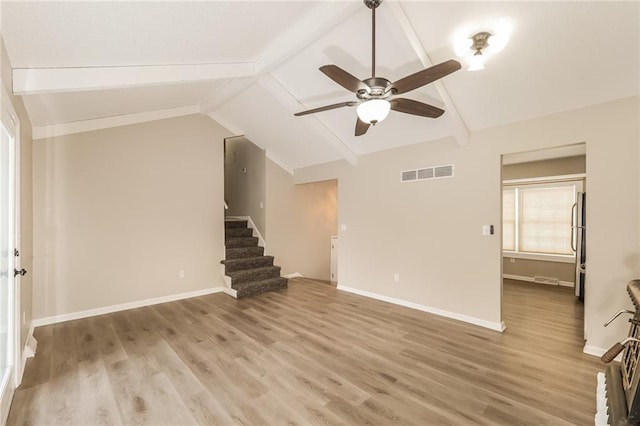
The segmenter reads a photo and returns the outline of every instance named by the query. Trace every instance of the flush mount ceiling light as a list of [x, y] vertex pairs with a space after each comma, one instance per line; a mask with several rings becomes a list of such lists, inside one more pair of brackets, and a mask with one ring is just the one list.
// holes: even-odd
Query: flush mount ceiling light
[[480, 70], [484, 69], [484, 61], [483, 50], [486, 49], [489, 45], [488, 41], [492, 34], [488, 32], [484, 31], [476, 34], [471, 37], [472, 43], [471, 48], [474, 52], [470, 60], [470, 65], [468, 69], [469, 71], [473, 71]]
[[480, 21], [468, 24], [458, 29], [453, 38], [454, 50], [459, 57], [465, 59], [469, 65], [468, 70], [472, 71], [484, 69], [485, 62], [494, 55], [504, 49], [509, 39], [513, 29], [513, 25], [511, 20], [507, 18], [501, 18], [496, 20], [488, 20]]

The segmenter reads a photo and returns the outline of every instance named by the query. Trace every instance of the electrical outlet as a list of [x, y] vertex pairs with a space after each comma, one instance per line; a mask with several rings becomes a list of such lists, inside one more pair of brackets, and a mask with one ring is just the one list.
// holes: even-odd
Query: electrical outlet
[[394, 280], [395, 282], [399, 282], [400, 280], [400, 275], [399, 273], [395, 273], [394, 276]]
[[184, 270], [180, 270], [179, 273], [179, 278], [184, 278], [185, 274]]

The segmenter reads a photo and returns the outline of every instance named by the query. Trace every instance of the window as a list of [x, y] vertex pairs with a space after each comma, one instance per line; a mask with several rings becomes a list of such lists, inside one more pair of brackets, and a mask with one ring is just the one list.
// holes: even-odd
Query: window
[[572, 232], [573, 206], [576, 200], [576, 194], [581, 188], [581, 182], [565, 182], [549, 184], [523, 184], [503, 187], [503, 250], [518, 253], [545, 255], [556, 255], [573, 256], [574, 252], [572, 248]]

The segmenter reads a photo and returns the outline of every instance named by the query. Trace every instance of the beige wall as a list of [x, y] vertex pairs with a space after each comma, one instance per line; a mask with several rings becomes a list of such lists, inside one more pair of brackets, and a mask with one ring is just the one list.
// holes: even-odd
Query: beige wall
[[580, 155], [553, 159], [506, 165], [503, 166], [502, 176], [503, 180], [531, 178], [586, 173], [586, 155]]
[[266, 247], [267, 254], [275, 256], [275, 264], [281, 266], [283, 275], [294, 273], [299, 273], [306, 277], [330, 281], [330, 237], [337, 234], [337, 200], [338, 186], [336, 180], [294, 185], [292, 176], [270, 160], [267, 160], [267, 174]]
[[[326, 165], [296, 172], [301, 180], [339, 178], [339, 225], [347, 225], [347, 231], [340, 231], [339, 284], [493, 322], [501, 321], [501, 233], [488, 237], [480, 235], [482, 224], [501, 224], [501, 155], [505, 154], [586, 142], [587, 174], [589, 178], [589, 200], [587, 207], [589, 234], [589, 251], [585, 309], [587, 324], [587, 345], [599, 348], [607, 348], [625, 334], [627, 324], [621, 321], [605, 329], [600, 325], [614, 312], [630, 305], [625, 289], [626, 283], [639, 275], [638, 152], [639, 97], [634, 97], [471, 133], [469, 144], [460, 147], [451, 139], [414, 145], [359, 157], [357, 166], [347, 167], [343, 163]], [[401, 184], [398, 171], [424, 166], [455, 163], [455, 178]], [[400, 282], [393, 282], [393, 273], [400, 273]]]
[[[502, 169], [502, 180], [532, 178], [578, 174], [584, 174], [586, 170], [586, 155], [575, 156], [506, 165]], [[557, 278], [561, 281], [575, 283], [575, 263], [566, 263], [524, 259], [513, 259], [505, 257], [503, 264], [503, 273], [532, 279], [537, 276]]]
[[[231, 135], [226, 130], [205, 116], [188, 116], [34, 141], [33, 161], [34, 175], [34, 318], [42, 318], [136, 301], [223, 286], [219, 264], [223, 256], [223, 138]], [[179, 270], [185, 270], [184, 278], [179, 278]]]
[[0, 35], [1, 65], [2, 72], [1, 77], [2, 83], [10, 97], [20, 121], [20, 266], [29, 272], [20, 279], [20, 317], [25, 319], [21, 323], [21, 348], [25, 344], [32, 319], [32, 288], [33, 266], [33, 218], [32, 195], [32, 134], [30, 121], [21, 98], [12, 95], [11, 81], [12, 71], [9, 59], [6, 52], [4, 43]]
[[229, 216], [250, 216], [255, 225], [263, 236], [265, 232], [265, 211], [264, 204], [266, 200], [265, 192], [266, 188], [266, 159], [265, 152], [243, 136], [226, 139], [225, 152], [225, 197], [230, 208], [225, 213]]

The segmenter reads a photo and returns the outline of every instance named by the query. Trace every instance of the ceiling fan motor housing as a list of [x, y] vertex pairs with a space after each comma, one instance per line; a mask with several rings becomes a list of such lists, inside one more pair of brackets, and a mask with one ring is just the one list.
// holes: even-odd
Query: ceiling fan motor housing
[[377, 77], [372, 77], [361, 81], [368, 86], [367, 89], [363, 89], [359, 90], [356, 94], [357, 97], [362, 100], [377, 99], [385, 99], [392, 94], [392, 90], [390, 90], [391, 82], [385, 78]]
[[368, 8], [373, 9], [377, 8], [382, 2], [384, 0], [363, 0], [364, 3]]

